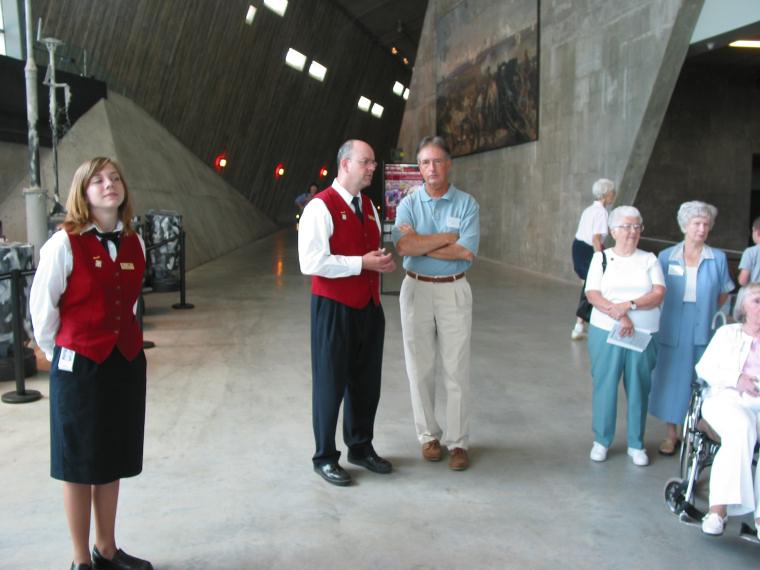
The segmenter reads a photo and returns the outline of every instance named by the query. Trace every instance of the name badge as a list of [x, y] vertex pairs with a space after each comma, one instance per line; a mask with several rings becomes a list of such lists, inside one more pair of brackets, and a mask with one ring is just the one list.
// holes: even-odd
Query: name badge
[[73, 366], [76, 353], [71, 350], [66, 348], [62, 348], [60, 354], [58, 362], [58, 369], [64, 371], [73, 372]]
[[342, 220], [345, 221], [347, 220], [347, 217], [346, 212], [342, 211], [341, 210], [340, 215]]
[[448, 217], [447, 222], [447, 226], [453, 228], [457, 229], [460, 228], [460, 218], [454, 217]]
[[96, 268], [98, 268], [102, 267], [102, 260], [98, 258], [95, 258], [94, 260], [94, 264]]
[[134, 270], [134, 264], [130, 262], [121, 262], [120, 265], [121, 269], [126, 270]]
[[677, 264], [669, 264], [668, 269], [668, 275], [683, 276], [684, 274], [684, 269], [681, 265]]
[[375, 221], [375, 217], [371, 215], [368, 215], [369, 220]]

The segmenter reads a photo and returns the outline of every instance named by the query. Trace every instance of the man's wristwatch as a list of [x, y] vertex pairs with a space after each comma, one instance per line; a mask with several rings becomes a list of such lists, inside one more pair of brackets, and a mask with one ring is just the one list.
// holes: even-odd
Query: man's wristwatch
[[631, 300], [630, 302], [629, 300], [630, 306], [630, 310], [632, 310], [634, 311], [638, 308], [636, 303], [634, 302], [636, 301]]

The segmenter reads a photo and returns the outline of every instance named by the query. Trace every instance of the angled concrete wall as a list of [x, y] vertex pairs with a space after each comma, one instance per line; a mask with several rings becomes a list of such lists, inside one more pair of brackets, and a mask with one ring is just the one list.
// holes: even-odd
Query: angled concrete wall
[[[592, 182], [602, 176], [615, 180], [620, 189], [617, 204], [633, 203], [702, 6], [702, 0], [573, 0], [541, 0], [540, 5], [540, 97], [539, 141], [455, 159], [452, 182], [475, 195], [481, 205], [481, 256], [563, 278], [573, 278], [570, 247], [580, 213], [592, 200], [591, 189]], [[436, 56], [436, 22], [461, 0], [430, 0], [399, 142], [410, 158], [420, 137], [435, 132]], [[512, 3], [504, 2], [499, 10], [515, 9]], [[474, 35], [472, 45], [482, 45], [483, 39]]]
[[[59, 148], [60, 193], [64, 202], [75, 168], [85, 160], [98, 155], [113, 156], [122, 164], [137, 214], [143, 214], [150, 209], [167, 209], [181, 212], [187, 236], [187, 260], [189, 268], [201, 264], [275, 230], [275, 224], [271, 221], [139, 107], [127, 98], [111, 92], [107, 100], [102, 100], [77, 122], [64, 138]], [[22, 189], [28, 182], [24, 175], [25, 161], [17, 165], [22, 178], [11, 192], [0, 195], [0, 217], [4, 223], [4, 230], [8, 239], [25, 241], [26, 225]], [[48, 155], [41, 160], [42, 184], [52, 193], [52, 158]]]

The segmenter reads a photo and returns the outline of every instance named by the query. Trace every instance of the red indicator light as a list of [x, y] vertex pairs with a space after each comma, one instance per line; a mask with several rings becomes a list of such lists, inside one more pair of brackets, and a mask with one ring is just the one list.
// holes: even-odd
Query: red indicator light
[[216, 156], [214, 160], [214, 169], [218, 172], [222, 172], [228, 165], [228, 156], [226, 150]]

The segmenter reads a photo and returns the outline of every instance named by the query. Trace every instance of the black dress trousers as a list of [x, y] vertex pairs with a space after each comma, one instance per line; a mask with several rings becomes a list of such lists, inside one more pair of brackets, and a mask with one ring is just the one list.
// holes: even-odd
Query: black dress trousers
[[313, 460], [315, 466], [338, 461], [340, 454], [335, 445], [335, 433], [341, 402], [345, 401], [343, 415], [343, 438], [352, 455], [362, 457], [372, 451], [373, 427], [380, 396], [381, 374], [385, 321], [383, 309], [371, 301], [363, 309], [355, 309], [328, 298], [312, 295], [311, 304], [311, 343], [313, 386], [313, 426], [316, 448]]

